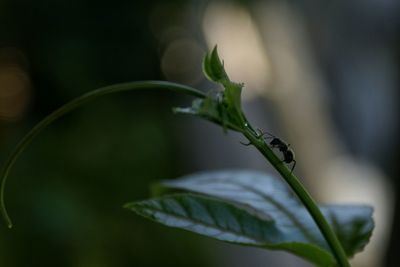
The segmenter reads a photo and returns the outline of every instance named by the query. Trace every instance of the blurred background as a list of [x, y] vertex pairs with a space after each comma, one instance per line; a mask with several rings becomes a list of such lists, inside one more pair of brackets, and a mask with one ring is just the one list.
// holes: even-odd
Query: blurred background
[[[300, 0], [238, 1], [82, 1], [72, 0], [48, 1], [0, 0], [0, 157], [1, 163], [25, 132], [44, 116], [76, 96], [102, 86], [120, 82], [151, 79], [175, 81], [208, 91], [216, 85], [206, 82], [201, 72], [201, 61], [205, 52], [217, 44], [229, 74], [234, 81], [245, 82], [244, 107], [249, 119], [257, 126], [287, 140], [296, 151], [297, 161], [296, 172], [320, 202], [347, 202], [366, 203], [374, 206], [376, 227], [371, 244], [353, 260], [354, 267], [400, 266], [399, 250], [400, 230], [399, 132], [400, 1], [390, 0], [321, 1]], [[123, 93], [99, 99], [66, 116], [44, 131], [23, 154], [12, 171], [6, 192], [6, 202], [16, 227], [9, 231], [4, 224], [0, 228], [0, 267], [35, 266], [85, 267], [166, 266], [311, 266], [304, 261], [286, 253], [239, 247], [215, 241], [190, 233], [164, 227], [143, 219], [122, 208], [124, 203], [149, 197], [149, 184], [160, 179], [170, 179], [199, 170], [227, 168], [250, 168], [275, 173], [268, 164], [253, 148], [240, 146], [241, 137], [233, 133], [225, 135], [219, 127], [198, 119], [172, 115], [171, 107], [189, 105], [192, 99], [170, 93], [144, 91]]]

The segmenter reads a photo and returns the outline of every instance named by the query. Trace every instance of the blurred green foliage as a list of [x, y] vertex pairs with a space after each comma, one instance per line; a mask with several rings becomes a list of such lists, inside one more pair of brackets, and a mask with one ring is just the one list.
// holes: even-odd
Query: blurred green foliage
[[[204, 250], [204, 239], [149, 223], [122, 208], [122, 203], [148, 197], [148, 184], [157, 179], [176, 177], [186, 168], [183, 161], [186, 156], [179, 153], [176, 134], [179, 128], [172, 120], [177, 120], [170, 111], [177, 98], [169, 94], [149, 92], [135, 93], [122, 94], [98, 100], [66, 117], [44, 131], [18, 161], [12, 172], [6, 197], [10, 212], [15, 221], [15, 228], [11, 230], [0, 226], [0, 266], [114, 266], [188, 266], [194, 262], [200, 266], [208, 266]], [[11, 146], [38, 120], [72, 98], [97, 87], [118, 82], [149, 79], [164, 79], [160, 74], [158, 48], [148, 24], [150, 11], [161, 2], [155, 1], [138, 2], [134, 1], [27, 1], [1, 0], [1, 46], [18, 47], [25, 55], [32, 84], [30, 108], [18, 123], [1, 123], [1, 144], [0, 159], [4, 160]]]

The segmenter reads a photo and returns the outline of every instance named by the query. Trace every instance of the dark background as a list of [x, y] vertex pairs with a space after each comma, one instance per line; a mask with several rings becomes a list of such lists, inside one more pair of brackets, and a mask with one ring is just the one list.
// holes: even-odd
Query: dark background
[[[149, 197], [149, 184], [160, 179], [169, 179], [205, 168], [240, 167], [262, 167], [226, 152], [229, 146], [237, 146], [235, 153], [246, 153], [235, 135], [229, 135], [233, 142], [226, 141], [220, 129], [195, 119], [172, 115], [171, 106], [190, 104], [190, 99], [173, 93], [147, 92], [140, 91], [117, 94], [99, 99], [62, 118], [43, 132], [21, 156], [12, 171], [6, 192], [6, 204], [15, 224], [15, 229], [0, 228], [0, 266], [114, 266], [268, 266], [280, 266], [287, 254], [238, 248], [182, 231], [166, 228], [145, 220], [122, 208], [123, 203]], [[56, 108], [84, 92], [113, 83], [140, 80], [173, 80], [205, 89], [209, 84], [200, 75], [201, 57], [208, 49], [202, 20], [209, 1], [60, 1], [34, 1], [0, 0], [0, 158], [2, 162], [17, 142], [29, 128]], [[349, 154], [356, 159], [367, 161], [382, 172], [398, 197], [399, 186], [399, 129], [398, 125], [399, 97], [399, 34], [400, 10], [397, 1], [331, 1], [281, 1], [301, 15], [318, 69], [328, 87], [324, 92], [331, 121]], [[263, 117], [280, 132], [288, 132], [279, 122], [279, 112], [270, 99], [264, 102], [253, 98], [247, 105], [251, 114], [269, 113]], [[385, 250], [379, 261], [380, 266], [400, 266], [397, 255], [400, 233], [395, 226], [385, 241]], [[254, 10], [255, 1], [234, 2], [250, 13], [261, 28], [262, 15]], [[395, 210], [393, 225], [400, 223], [400, 202], [392, 200], [390, 210]], [[291, 258], [284, 266], [307, 266]], [[184, 45], [176, 45], [175, 40], [185, 40]], [[300, 162], [297, 168], [305, 173]]]

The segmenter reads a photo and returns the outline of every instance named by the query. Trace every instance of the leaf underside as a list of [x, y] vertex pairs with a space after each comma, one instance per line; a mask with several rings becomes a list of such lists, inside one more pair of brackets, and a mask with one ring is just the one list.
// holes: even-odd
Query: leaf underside
[[[225, 170], [194, 174], [175, 180], [162, 182], [159, 186], [165, 189], [185, 191], [190, 193], [168, 195], [144, 201], [129, 203], [126, 207], [145, 217], [168, 226], [187, 230], [223, 241], [227, 242], [287, 251], [306, 259], [318, 266], [331, 266], [335, 265], [335, 260], [327, 244], [316, 225], [306, 210], [292, 194], [283, 182], [263, 173], [252, 171]], [[349, 257], [362, 250], [369, 240], [374, 225], [372, 219], [372, 208], [364, 205], [320, 205], [321, 210], [333, 227]]]

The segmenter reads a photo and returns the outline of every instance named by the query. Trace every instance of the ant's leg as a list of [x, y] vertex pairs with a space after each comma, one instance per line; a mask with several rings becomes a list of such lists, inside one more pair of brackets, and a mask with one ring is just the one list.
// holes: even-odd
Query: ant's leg
[[263, 131], [259, 128], [256, 129], [257, 138], [262, 138], [264, 134], [263, 135]]
[[[264, 132], [259, 128], [257, 128], [257, 134], [259, 139], [263, 138], [265, 135], [271, 135], [269, 133], [265, 132]], [[269, 138], [273, 138], [271, 137], [266, 137]]]
[[257, 130], [259, 137], [263, 137], [267, 135], [269, 136], [265, 137], [266, 138], [273, 138], [277, 137], [272, 134], [266, 131], [265, 132], [258, 128], [257, 129]]
[[272, 139], [277, 137], [276, 136], [266, 131], [262, 133], [263, 136], [267, 136], [264, 138], [268, 139]]
[[291, 173], [292, 173], [295, 167], [297, 162], [295, 161], [297, 160], [293, 160], [293, 165], [291, 169]]
[[249, 146], [253, 144], [251, 142], [245, 143], [240, 141], [240, 145], [241, 144], [245, 146]]

